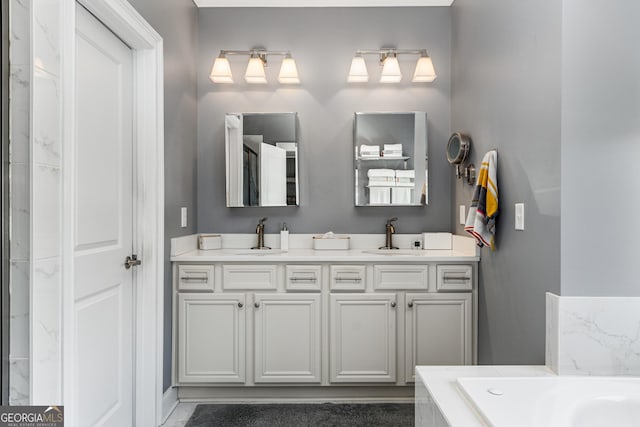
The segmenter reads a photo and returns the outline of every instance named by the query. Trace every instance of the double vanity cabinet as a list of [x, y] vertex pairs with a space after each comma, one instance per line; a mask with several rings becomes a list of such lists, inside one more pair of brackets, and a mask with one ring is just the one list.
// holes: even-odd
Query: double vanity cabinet
[[292, 249], [281, 253], [254, 253], [239, 250], [193, 251], [173, 257], [174, 289], [174, 383], [178, 386], [241, 386], [247, 388], [271, 385], [283, 386], [406, 385], [414, 382], [415, 365], [466, 365], [475, 363], [477, 287], [477, 257], [458, 254], [452, 251], [406, 251], [393, 255], [372, 254], [357, 250], [331, 252], [306, 249]]

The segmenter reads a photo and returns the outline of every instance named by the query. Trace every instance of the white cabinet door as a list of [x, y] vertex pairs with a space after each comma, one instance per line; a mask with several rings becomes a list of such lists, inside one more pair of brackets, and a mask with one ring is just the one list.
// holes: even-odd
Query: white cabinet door
[[332, 382], [396, 382], [396, 293], [377, 293], [375, 294], [330, 294], [330, 366]]
[[245, 383], [245, 294], [227, 294], [217, 295], [192, 293], [179, 295], [178, 319], [179, 331], [178, 368], [178, 380], [182, 383], [202, 383], [207, 382], [230, 383]]
[[255, 383], [319, 383], [321, 379], [320, 373], [321, 359], [321, 325], [320, 294], [256, 294], [254, 308], [255, 314]]
[[406, 349], [405, 373], [407, 382], [415, 380], [415, 365], [458, 365], [471, 364], [472, 360], [472, 293], [431, 294], [419, 293], [407, 293], [405, 341]]

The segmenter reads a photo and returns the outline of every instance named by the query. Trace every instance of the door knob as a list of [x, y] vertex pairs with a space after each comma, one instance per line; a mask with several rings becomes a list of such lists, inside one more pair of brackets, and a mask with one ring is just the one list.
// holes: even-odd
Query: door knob
[[238, 302], [238, 307], [241, 308], [243, 307], [243, 303], [242, 302]]
[[127, 256], [124, 263], [125, 269], [129, 269], [132, 267], [136, 266], [141, 265], [142, 261], [137, 259], [137, 255], [133, 254], [131, 256]]
[[260, 303], [259, 302], [255, 302], [254, 305], [257, 309], [258, 308], [260, 307]]
[[391, 305], [392, 308], [395, 308], [396, 306], [396, 302], [394, 301], [392, 301], [390, 305]]
[[412, 308], [414, 304], [413, 301], [411, 301], [408, 303], [408, 307], [411, 308]]

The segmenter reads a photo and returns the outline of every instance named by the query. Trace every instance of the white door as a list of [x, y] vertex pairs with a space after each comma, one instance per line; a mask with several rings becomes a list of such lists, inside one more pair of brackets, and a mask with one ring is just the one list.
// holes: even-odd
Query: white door
[[330, 299], [330, 366], [332, 382], [396, 382], [396, 293], [377, 293], [375, 294], [331, 294]]
[[286, 150], [274, 146], [269, 144], [262, 143], [260, 153], [260, 206], [279, 206], [286, 205]]
[[320, 324], [321, 320], [320, 301], [320, 294], [255, 294], [255, 383], [320, 383], [321, 343]]
[[471, 332], [472, 328], [471, 310], [472, 298], [472, 293], [429, 294], [421, 293], [407, 293], [405, 351], [406, 356], [405, 373], [407, 382], [415, 381], [415, 366], [422, 365], [458, 365], [471, 364], [472, 348]]
[[179, 328], [178, 377], [179, 383], [245, 383], [245, 294], [229, 294], [181, 293], [178, 297], [178, 322]]
[[74, 203], [74, 290], [75, 360], [76, 364], [73, 411], [78, 424], [84, 426], [132, 426], [134, 413], [133, 326], [134, 269], [125, 269], [124, 260], [133, 250], [133, 188], [132, 51], [118, 38], [81, 6], [77, 5], [76, 32], [76, 139], [74, 163], [75, 176]]

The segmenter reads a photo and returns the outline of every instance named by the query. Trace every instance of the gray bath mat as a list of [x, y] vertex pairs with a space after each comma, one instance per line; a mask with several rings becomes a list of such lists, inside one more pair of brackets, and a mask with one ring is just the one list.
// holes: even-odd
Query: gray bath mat
[[185, 427], [203, 427], [207, 426], [226, 427], [270, 427], [311, 426], [315, 427], [324, 426], [376, 426], [397, 427], [414, 425], [414, 404], [334, 404], [326, 403], [324, 404], [203, 404], [197, 406]]

